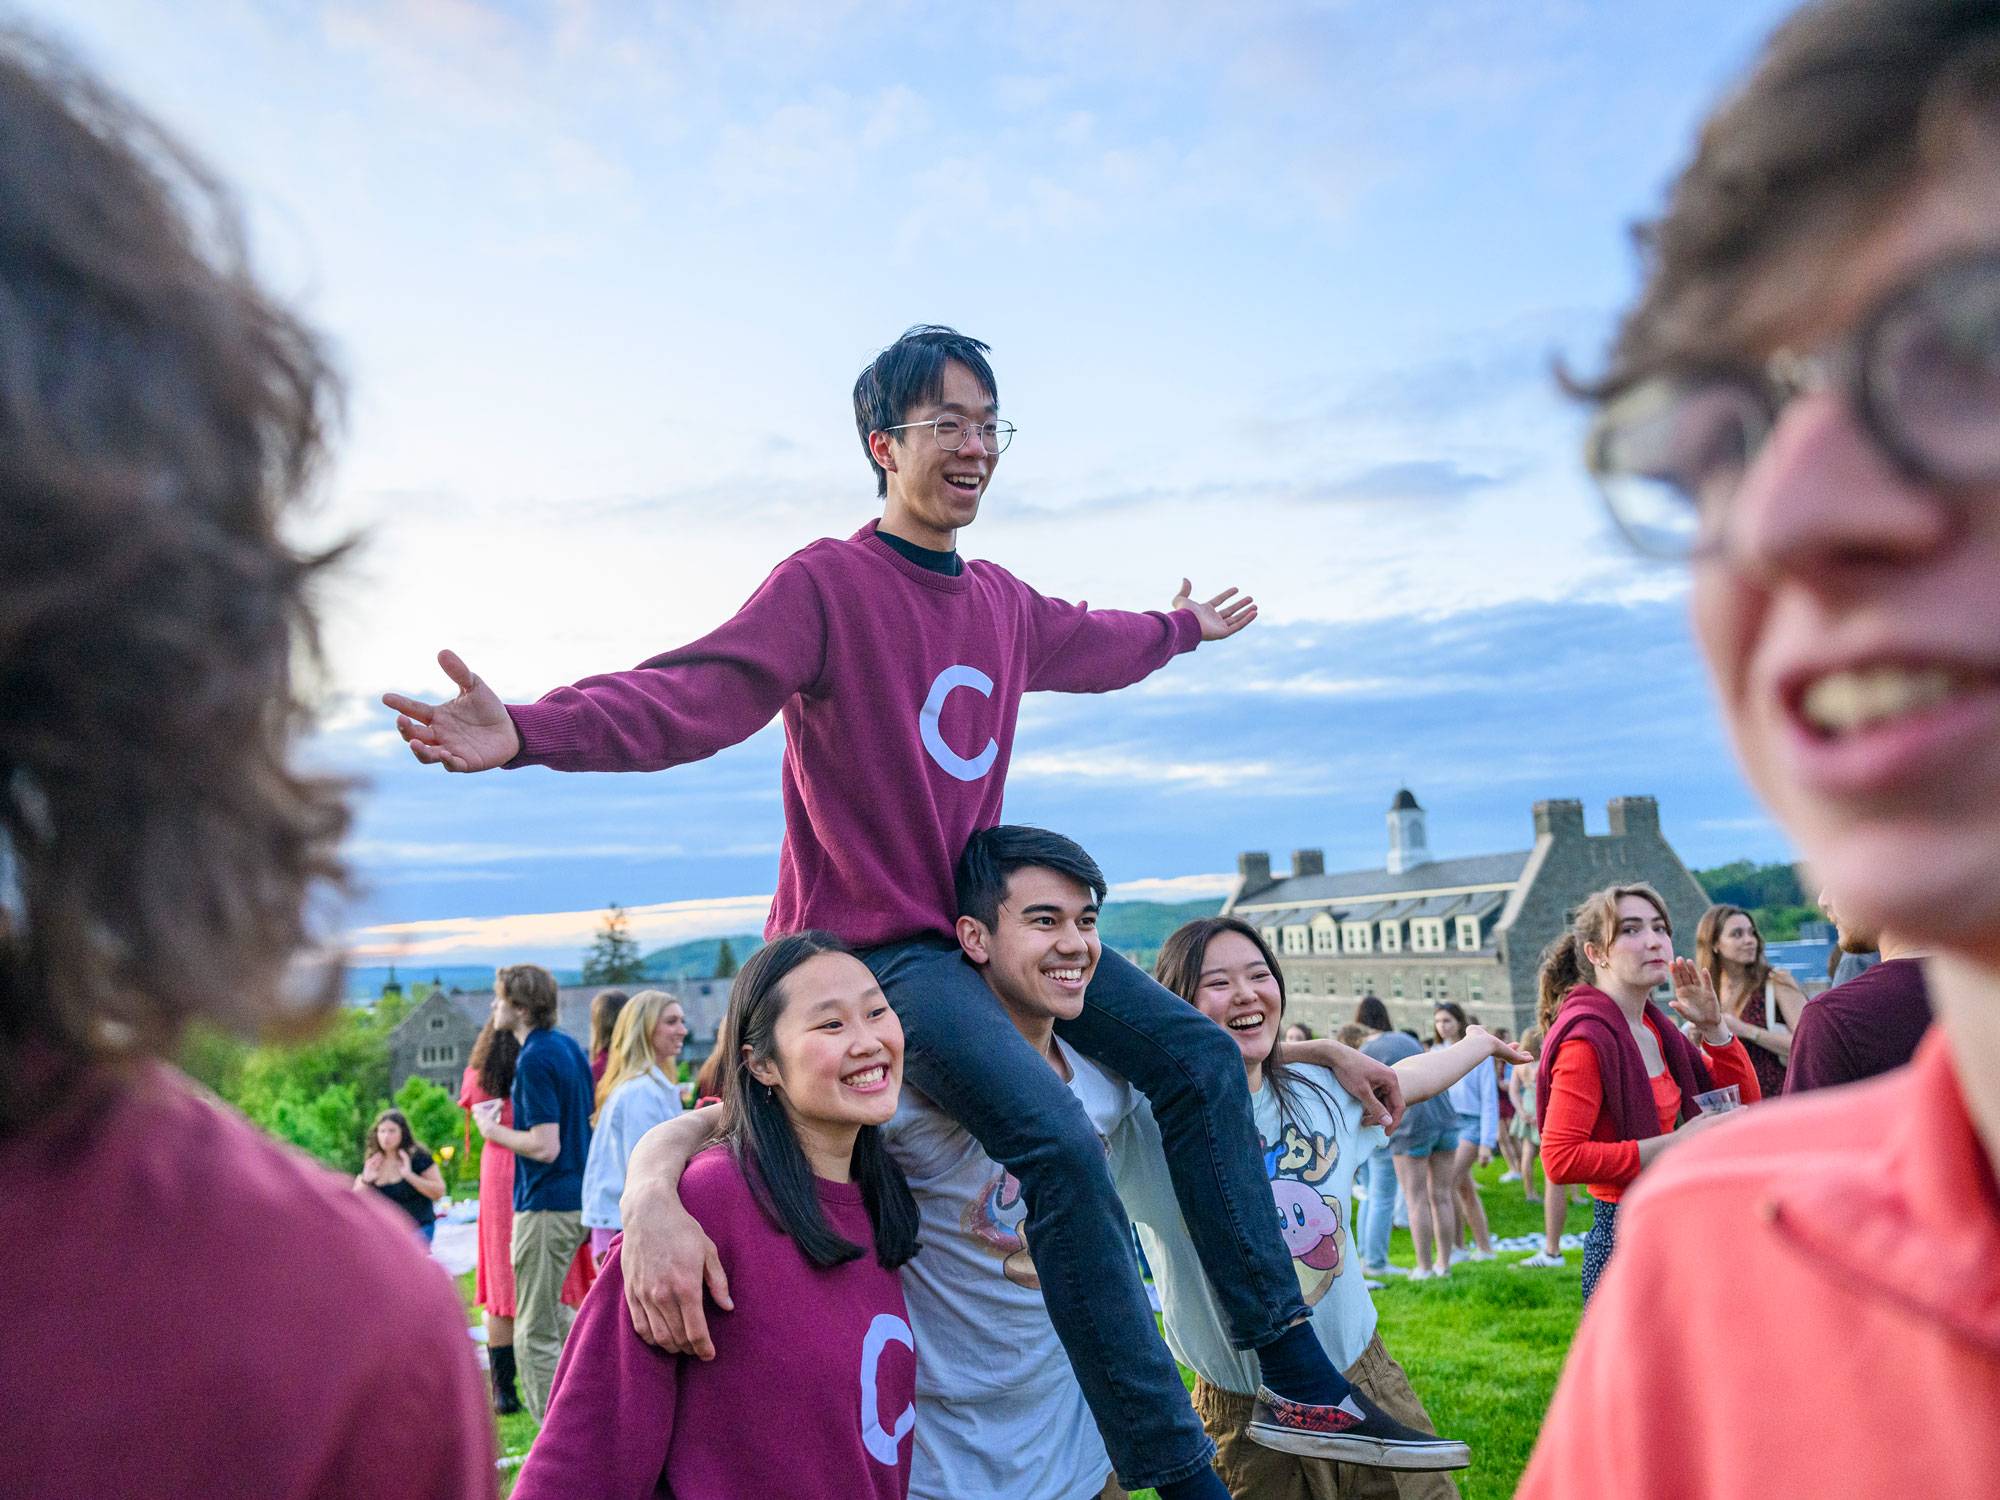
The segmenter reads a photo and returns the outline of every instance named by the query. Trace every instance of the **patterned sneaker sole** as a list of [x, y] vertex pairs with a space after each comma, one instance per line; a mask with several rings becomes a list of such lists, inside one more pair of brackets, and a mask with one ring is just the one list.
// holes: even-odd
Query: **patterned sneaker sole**
[[1364, 1467], [1411, 1472], [1427, 1472], [1465, 1469], [1470, 1465], [1470, 1451], [1465, 1443], [1447, 1440], [1421, 1444], [1396, 1443], [1355, 1433], [1323, 1434], [1303, 1432], [1274, 1423], [1253, 1421], [1247, 1425], [1247, 1434], [1262, 1446], [1303, 1456], [1318, 1457]]

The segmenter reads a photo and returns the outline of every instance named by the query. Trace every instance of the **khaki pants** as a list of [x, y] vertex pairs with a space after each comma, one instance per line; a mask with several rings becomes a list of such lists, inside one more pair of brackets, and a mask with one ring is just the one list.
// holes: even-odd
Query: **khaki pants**
[[516, 1284], [515, 1347], [521, 1397], [539, 1423], [545, 1417], [556, 1367], [575, 1313], [561, 1301], [561, 1291], [568, 1268], [586, 1234], [578, 1211], [521, 1211], [514, 1216], [510, 1249]]
[[[1458, 1489], [1447, 1473], [1405, 1472], [1366, 1468], [1280, 1452], [1255, 1443], [1246, 1433], [1253, 1406], [1253, 1398], [1220, 1390], [1198, 1379], [1192, 1398], [1206, 1431], [1218, 1445], [1215, 1469], [1236, 1500], [1457, 1500]], [[1436, 1430], [1399, 1365], [1387, 1353], [1377, 1335], [1346, 1374], [1347, 1380], [1398, 1421], [1428, 1433]]]

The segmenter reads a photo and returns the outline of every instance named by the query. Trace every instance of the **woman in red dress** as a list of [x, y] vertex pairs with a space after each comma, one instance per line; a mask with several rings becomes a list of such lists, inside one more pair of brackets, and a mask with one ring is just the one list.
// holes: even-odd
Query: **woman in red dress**
[[[483, 1146], [481, 1157], [475, 1302], [485, 1310], [495, 1413], [505, 1416], [522, 1410], [515, 1384], [513, 1333], [516, 1296], [511, 1250], [515, 1153], [489, 1142]], [[502, 1101], [500, 1123], [511, 1126], [510, 1095], [520, 1044], [511, 1031], [496, 1030], [489, 1020], [477, 1038], [463, 1078], [459, 1105], [469, 1112], [472, 1105], [496, 1098]], [[586, 1242], [569, 1269], [561, 1293], [562, 1303], [579, 1308], [596, 1275]]]

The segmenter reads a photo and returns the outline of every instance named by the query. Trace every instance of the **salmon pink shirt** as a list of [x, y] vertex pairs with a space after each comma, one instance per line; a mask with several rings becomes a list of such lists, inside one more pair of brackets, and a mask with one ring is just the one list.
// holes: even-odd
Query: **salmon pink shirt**
[[1517, 1500], [1566, 1500], [1599, 1495], [1631, 1500], [1821, 1500], [1834, 1496], [1970, 1496], [2000, 1492], [2000, 1200], [1991, 1159], [1969, 1117], [1948, 1038], [1933, 1031], [1910, 1066], [1857, 1085], [1769, 1102], [1673, 1151], [1645, 1173], [1618, 1214], [1618, 1248], [1583, 1320]]

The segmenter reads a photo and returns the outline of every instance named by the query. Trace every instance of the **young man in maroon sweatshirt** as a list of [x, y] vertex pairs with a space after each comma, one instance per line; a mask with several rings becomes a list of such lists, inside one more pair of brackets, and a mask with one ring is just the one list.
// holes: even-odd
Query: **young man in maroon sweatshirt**
[[[942, 327], [914, 327], [864, 370], [853, 391], [857, 426], [884, 502], [883, 516], [844, 540], [819, 540], [781, 562], [742, 609], [710, 635], [623, 672], [588, 678], [529, 705], [506, 705], [450, 651], [438, 658], [461, 692], [441, 705], [385, 694], [416, 759], [460, 773], [533, 764], [578, 771], [654, 770], [707, 757], [783, 715], [785, 834], [768, 932], [828, 929], [861, 949], [904, 1022], [910, 1078], [1023, 1182], [1049, 1310], [1124, 1482], [1176, 1497], [1214, 1494], [1209, 1445], [1153, 1323], [1100, 1146], [1076, 1100], [997, 1010], [954, 942], [954, 866], [973, 831], [998, 824], [1020, 697], [1028, 691], [1105, 692], [1134, 683], [1204, 641], [1226, 639], [1255, 619], [1255, 602], [1231, 589], [1198, 603], [1185, 579], [1168, 613], [1095, 610], [1040, 595], [996, 565], [959, 557], [956, 533], [971, 523], [1014, 428], [1001, 419], [986, 345]], [[1295, 1413], [1297, 1449], [1351, 1462], [1425, 1468], [1438, 1439], [1399, 1426], [1354, 1394], [1320, 1350], [1274, 1222], [1235, 1049], [1220, 1032], [1122, 958], [1107, 955], [1064, 1039], [1128, 1079], [1151, 1099], [1191, 1228], [1242, 1347], [1257, 1350], [1280, 1409]], [[623, 1257], [636, 1322], [665, 1347], [700, 1350], [703, 1236], [664, 1193], [654, 1198], [643, 1145], [633, 1164]], [[1397, 1102], [1392, 1074], [1346, 1048], [1328, 1059], [1355, 1093]]]

